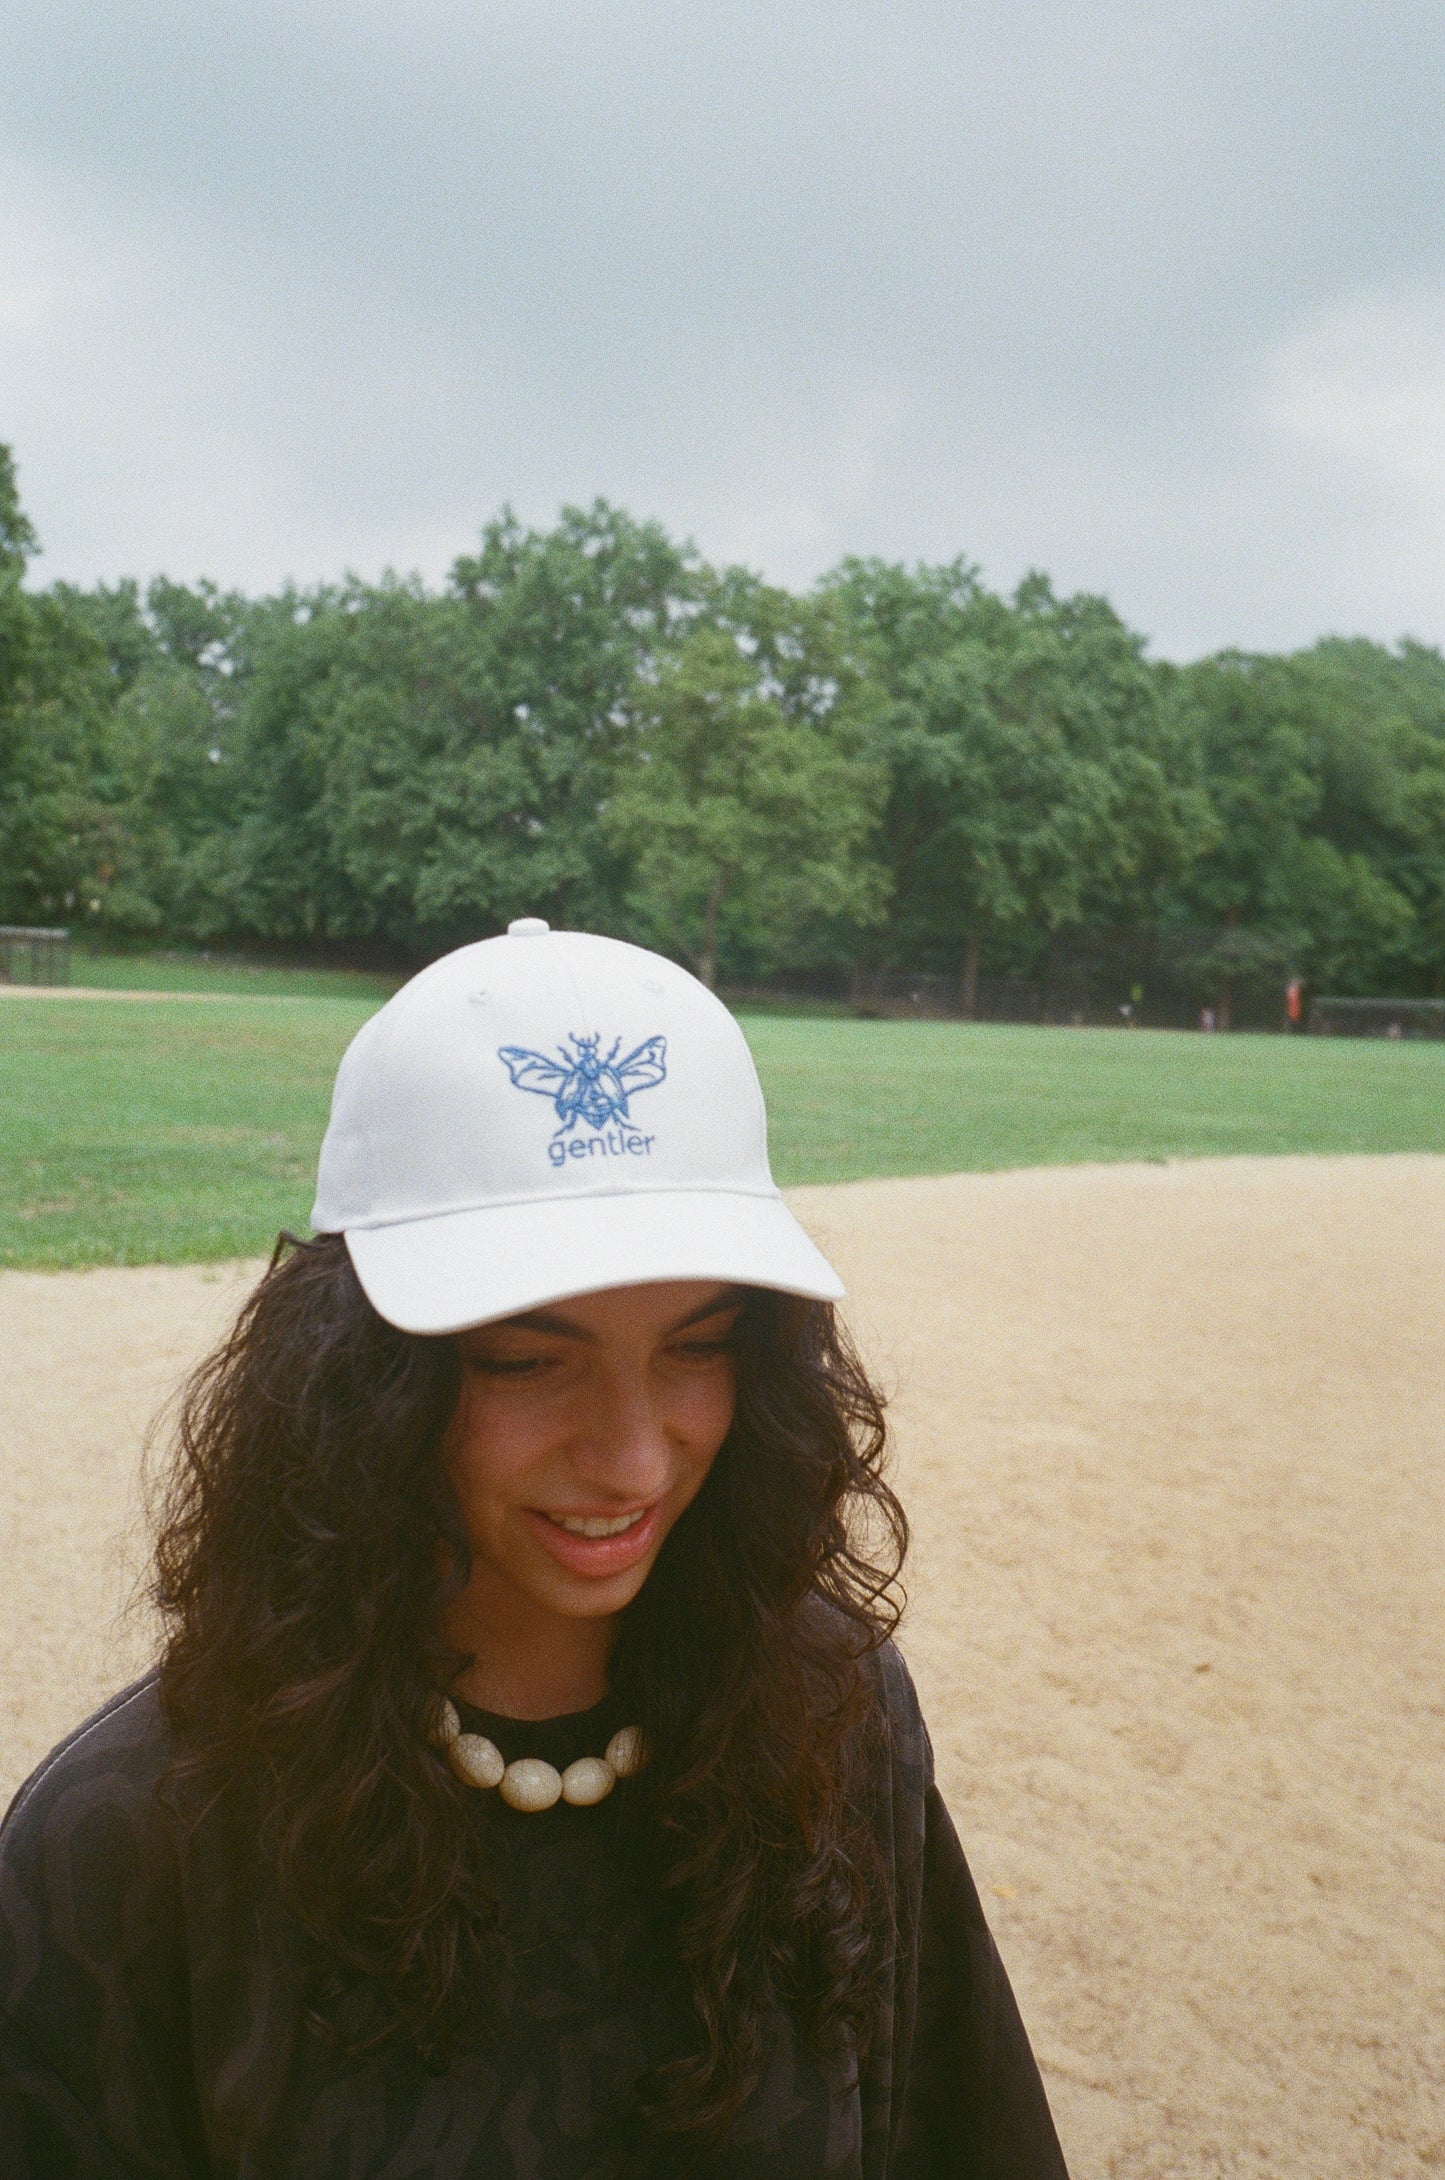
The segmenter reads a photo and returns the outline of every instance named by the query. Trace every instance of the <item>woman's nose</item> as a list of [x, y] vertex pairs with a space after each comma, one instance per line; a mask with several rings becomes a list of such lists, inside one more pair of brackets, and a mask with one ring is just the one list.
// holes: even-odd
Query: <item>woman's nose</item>
[[671, 1479], [672, 1457], [666, 1414], [657, 1392], [644, 1375], [611, 1375], [591, 1393], [593, 1408], [586, 1433], [589, 1467], [598, 1486], [621, 1499], [640, 1501], [654, 1498], [666, 1489]]

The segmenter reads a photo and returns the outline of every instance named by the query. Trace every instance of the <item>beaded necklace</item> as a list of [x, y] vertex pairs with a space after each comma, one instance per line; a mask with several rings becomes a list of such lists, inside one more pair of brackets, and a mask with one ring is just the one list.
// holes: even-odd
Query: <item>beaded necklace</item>
[[503, 1801], [518, 1812], [541, 1813], [561, 1800], [581, 1808], [602, 1802], [618, 1781], [641, 1770], [645, 1757], [640, 1728], [626, 1725], [611, 1736], [603, 1756], [580, 1756], [561, 1771], [541, 1757], [523, 1757], [508, 1764], [490, 1737], [464, 1731], [454, 1702], [442, 1697], [436, 1707], [430, 1737], [460, 1781], [476, 1789], [498, 1788]]

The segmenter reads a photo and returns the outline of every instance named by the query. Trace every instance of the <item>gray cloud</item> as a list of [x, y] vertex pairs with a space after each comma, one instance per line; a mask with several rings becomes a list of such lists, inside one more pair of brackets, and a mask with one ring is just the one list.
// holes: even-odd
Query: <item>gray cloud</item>
[[1445, 639], [1445, 248], [1441, 101], [1445, 32], [1435, 4], [1198, 4], [872, 0], [697, 6], [670, 0], [167, 1], [11, 0], [0, 102], [0, 435], [14, 440], [51, 574], [204, 573], [254, 586], [398, 563], [439, 573], [504, 497], [534, 520], [599, 492], [795, 582], [847, 551], [975, 559], [1000, 584], [1041, 563], [1068, 587], [1101, 588], [1167, 652], [1304, 641], [1328, 627]]

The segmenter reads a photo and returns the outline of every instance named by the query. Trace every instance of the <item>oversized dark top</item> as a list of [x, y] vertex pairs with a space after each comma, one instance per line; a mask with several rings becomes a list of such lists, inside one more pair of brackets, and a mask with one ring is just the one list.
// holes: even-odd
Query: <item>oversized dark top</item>
[[[183, 1828], [155, 1793], [169, 1757], [154, 1675], [134, 1685], [63, 1742], [20, 1791], [0, 1831], [0, 2171], [7, 2180], [597, 2180], [964, 2180], [1067, 2180], [1031, 2049], [953, 1828], [933, 1781], [931, 1752], [908, 1672], [891, 1646], [879, 1659], [892, 1737], [876, 1818], [897, 1906], [888, 2027], [855, 2086], [815, 2062], [781, 2012], [770, 2026], [766, 2074], [721, 2148], [704, 2153], [640, 2136], [628, 2114], [631, 2087], [646, 2067], [690, 2048], [691, 2012], [658, 1945], [636, 1854], [629, 1854], [625, 1789], [595, 1808], [514, 1814], [494, 1794], [477, 1796], [506, 1952], [492, 2030], [443, 2074], [394, 2045], [353, 2060], [305, 2023], [298, 1937], [258, 1873], [248, 1837], [221, 1807]], [[618, 1719], [609, 1706], [532, 1727], [472, 1715], [513, 1756], [538, 1753], [557, 1763], [601, 1749]]]

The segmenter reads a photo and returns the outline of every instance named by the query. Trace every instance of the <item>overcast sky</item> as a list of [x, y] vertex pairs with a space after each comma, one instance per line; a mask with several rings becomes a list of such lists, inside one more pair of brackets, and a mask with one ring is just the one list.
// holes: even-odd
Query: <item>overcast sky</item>
[[439, 576], [504, 500], [536, 523], [596, 494], [797, 585], [849, 552], [976, 561], [999, 587], [1042, 565], [1063, 588], [1104, 590], [1163, 655], [1303, 643], [1328, 630], [1445, 640], [1445, 6], [1423, 0], [511, 0], [7, 0], [0, 72], [0, 422], [45, 549], [37, 577], [206, 576], [252, 589], [397, 566]]

